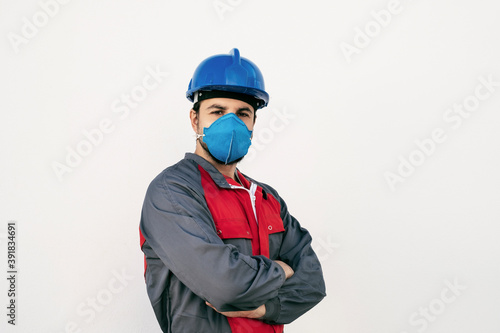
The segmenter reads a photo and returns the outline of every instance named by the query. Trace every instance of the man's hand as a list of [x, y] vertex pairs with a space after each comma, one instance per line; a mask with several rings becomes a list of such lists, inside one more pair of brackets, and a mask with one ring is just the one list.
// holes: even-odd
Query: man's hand
[[286, 278], [287, 279], [291, 277], [294, 273], [294, 270], [288, 265], [282, 261], [278, 260], [275, 260], [275, 262], [281, 266], [285, 272]]
[[266, 311], [265, 305], [264, 304], [254, 310], [244, 311], [237, 311], [221, 312], [216, 309], [213, 305], [208, 302], [205, 303], [219, 313], [227, 317], [239, 317], [255, 319], [259, 318], [265, 315]]

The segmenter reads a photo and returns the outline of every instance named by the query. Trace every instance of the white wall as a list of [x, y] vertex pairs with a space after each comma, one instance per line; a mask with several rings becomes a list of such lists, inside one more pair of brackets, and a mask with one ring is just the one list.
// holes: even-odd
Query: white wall
[[[0, 124], [1, 167], [0, 235], [2, 271], [7, 275], [7, 222], [17, 220], [17, 326], [7, 325], [7, 279], [0, 281], [1, 332], [159, 332], [145, 289], [138, 235], [139, 214], [146, 188], [154, 176], [195, 147], [188, 119], [189, 102], [183, 97], [194, 68], [204, 58], [238, 47], [242, 55], [259, 64], [272, 98], [268, 109], [260, 110], [255, 135], [255, 151], [239, 166], [242, 171], [277, 188], [296, 217], [312, 232], [324, 269], [328, 295], [316, 308], [287, 327], [287, 333], [309, 332], [372, 333], [457, 332], [499, 332], [500, 291], [499, 192], [500, 49], [498, 36], [500, 5], [493, 1], [301, 1], [225, 0], [191, 1], [77, 1], [0, 1], [2, 120]], [[124, 108], [122, 94], [138, 93], [148, 71], [159, 71], [158, 83], [132, 108]], [[52, 169], [55, 162], [67, 165], [68, 148], [89, 153], [58, 174]], [[87, 146], [84, 133], [100, 127], [109, 133], [94, 137], [98, 146]]]

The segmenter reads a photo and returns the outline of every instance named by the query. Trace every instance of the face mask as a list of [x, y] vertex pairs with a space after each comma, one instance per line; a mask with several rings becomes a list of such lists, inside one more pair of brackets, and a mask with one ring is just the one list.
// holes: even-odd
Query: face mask
[[197, 138], [203, 137], [203, 141], [207, 146], [210, 153], [219, 160], [224, 162], [226, 164], [230, 163], [246, 155], [251, 144], [251, 137], [252, 131], [249, 130], [243, 121], [238, 118], [234, 113], [228, 113], [218, 119], [209, 126], [204, 128], [203, 135], [197, 134]]

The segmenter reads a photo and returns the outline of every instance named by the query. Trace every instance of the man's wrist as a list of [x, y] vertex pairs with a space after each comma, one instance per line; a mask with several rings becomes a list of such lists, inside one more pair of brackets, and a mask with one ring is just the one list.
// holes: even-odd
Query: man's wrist
[[267, 310], [265, 304], [264, 304], [255, 310], [254, 315], [250, 318], [255, 319], [260, 319], [266, 315]]
[[269, 300], [264, 304], [265, 308], [265, 315], [258, 319], [265, 321], [275, 322], [278, 318], [281, 310], [281, 307], [279, 297], [275, 297], [275, 298]]

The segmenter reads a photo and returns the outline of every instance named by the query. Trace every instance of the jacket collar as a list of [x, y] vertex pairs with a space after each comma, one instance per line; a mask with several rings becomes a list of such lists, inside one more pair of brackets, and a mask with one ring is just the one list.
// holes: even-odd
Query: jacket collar
[[[208, 172], [213, 181], [220, 187], [225, 188], [231, 188], [231, 185], [226, 177], [222, 174], [209, 162], [202, 157], [193, 153], [185, 153], [185, 159], [192, 160], [202, 167], [206, 172]], [[237, 177], [243, 186], [248, 189], [250, 187], [250, 183], [240, 171], [236, 168], [236, 173]], [[238, 184], [231, 179], [231, 183]]]
[[213, 165], [202, 157], [193, 153], [185, 153], [185, 159], [192, 160], [203, 168], [207, 172], [208, 172], [214, 183], [223, 188], [231, 188], [230, 184], [229, 184], [224, 175], [219, 172]]

